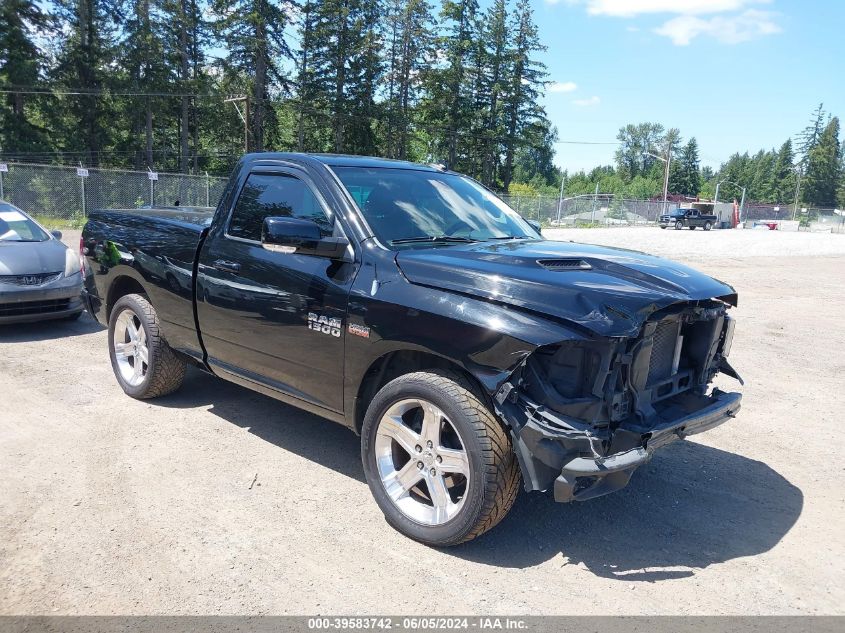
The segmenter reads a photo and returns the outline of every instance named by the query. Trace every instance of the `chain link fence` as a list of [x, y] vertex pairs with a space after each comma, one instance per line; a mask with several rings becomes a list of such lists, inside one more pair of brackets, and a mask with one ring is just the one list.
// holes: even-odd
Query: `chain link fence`
[[[93, 169], [24, 163], [8, 163], [0, 166], [0, 199], [5, 199], [38, 218], [82, 224], [88, 212], [101, 208], [139, 208], [151, 206], [178, 206], [215, 207], [227, 183], [227, 177], [105, 169]], [[655, 224], [660, 214], [678, 207], [679, 203], [618, 198], [612, 194], [599, 193], [570, 197], [501, 195], [503, 200], [522, 215], [547, 227], [633, 226]], [[801, 229], [845, 233], [845, 217], [839, 210], [795, 208], [793, 204], [780, 206], [748, 204], [742, 212], [742, 219], [748, 228], [753, 228], [755, 222], [790, 220], [800, 221]]]
[[748, 204], [743, 215], [743, 220], [747, 228], [752, 228], [757, 224], [765, 224], [771, 221], [794, 221], [799, 223], [799, 230], [818, 232], [845, 233], [845, 211], [837, 209], [806, 207], [799, 204], [790, 203], [785, 205], [763, 204]]
[[565, 227], [596, 226], [624, 226], [656, 224], [660, 214], [679, 207], [678, 202], [668, 202], [619, 198], [611, 194], [591, 194], [572, 197], [534, 196], [525, 196], [502, 194], [502, 199], [525, 218], [538, 221], [544, 226]]
[[182, 206], [215, 207], [225, 187], [228, 178], [195, 175], [103, 169], [92, 169], [22, 163], [8, 163], [6, 172], [0, 172], [0, 197], [38, 218], [77, 221], [81, 223], [91, 210], [102, 208], [139, 208], [149, 206]]

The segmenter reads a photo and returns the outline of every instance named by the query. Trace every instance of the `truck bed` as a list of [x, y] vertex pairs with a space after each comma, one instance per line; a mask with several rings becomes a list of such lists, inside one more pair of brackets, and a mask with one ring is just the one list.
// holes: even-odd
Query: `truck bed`
[[193, 300], [195, 255], [203, 234], [211, 222], [215, 210], [209, 208], [187, 207], [160, 207], [136, 209], [104, 209], [91, 212], [83, 235], [84, 247], [96, 255], [100, 266], [86, 283], [94, 283], [98, 289], [95, 295], [109, 303], [107, 291], [117, 279], [122, 283], [131, 283], [133, 279], [146, 288], [153, 304], [157, 306], [165, 336], [174, 348], [198, 358], [203, 355], [195, 325]]

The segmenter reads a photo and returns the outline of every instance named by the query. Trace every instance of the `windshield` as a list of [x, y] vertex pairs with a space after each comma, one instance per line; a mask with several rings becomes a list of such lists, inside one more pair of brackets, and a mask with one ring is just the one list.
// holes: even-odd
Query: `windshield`
[[483, 241], [497, 239], [536, 239], [540, 236], [528, 223], [496, 196], [468, 178], [454, 174], [417, 170], [386, 168], [333, 167], [334, 171], [357, 203], [368, 223], [381, 242], [391, 245]]
[[34, 222], [30, 219], [21, 211], [12, 205], [4, 202], [0, 202], [0, 242], [31, 242], [35, 241], [40, 242], [50, 239], [50, 236], [45, 232]]

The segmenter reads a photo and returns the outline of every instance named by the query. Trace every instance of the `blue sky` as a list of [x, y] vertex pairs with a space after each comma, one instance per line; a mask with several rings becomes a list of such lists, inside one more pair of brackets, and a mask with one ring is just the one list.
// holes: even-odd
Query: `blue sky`
[[[841, 31], [845, 22], [845, 0], [559, 0], [533, 0], [541, 37], [549, 49], [541, 57], [548, 67], [551, 84], [544, 99], [547, 112], [562, 140], [613, 142], [621, 125], [651, 120], [680, 129], [684, 138], [697, 137], [703, 164], [716, 167], [736, 151], [776, 147], [803, 128], [820, 101], [831, 114], [845, 118], [845, 45]], [[559, 145], [555, 162], [570, 171], [613, 162], [614, 145]]]

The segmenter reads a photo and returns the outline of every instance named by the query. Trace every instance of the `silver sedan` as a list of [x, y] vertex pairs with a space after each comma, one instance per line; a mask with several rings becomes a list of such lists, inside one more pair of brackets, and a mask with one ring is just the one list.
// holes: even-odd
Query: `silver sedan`
[[62, 243], [60, 231], [49, 232], [20, 209], [7, 202], [0, 201], [0, 324], [55, 319], [76, 319], [84, 309], [81, 299], [82, 277], [79, 256]]

